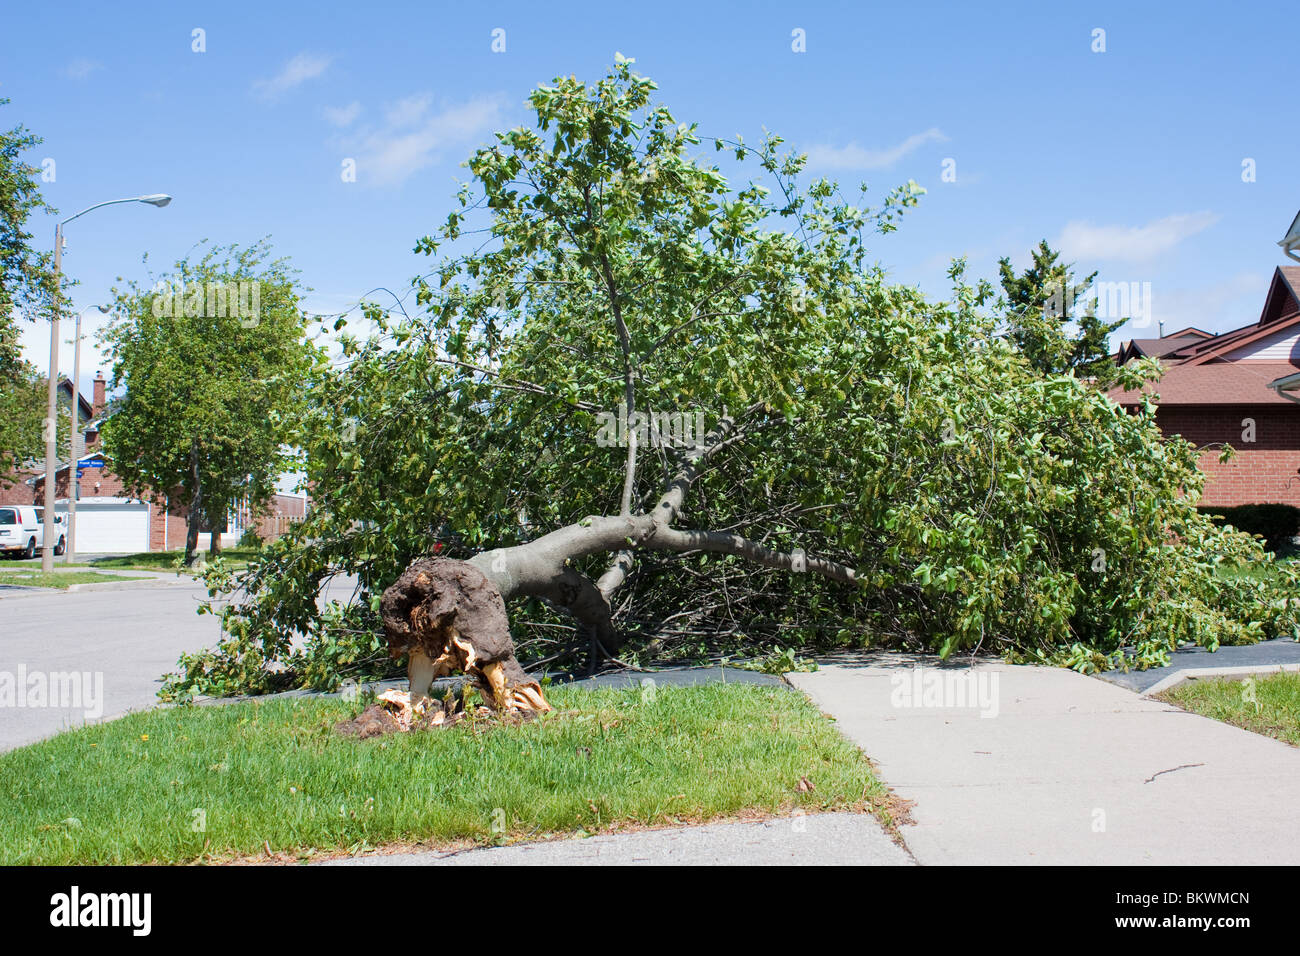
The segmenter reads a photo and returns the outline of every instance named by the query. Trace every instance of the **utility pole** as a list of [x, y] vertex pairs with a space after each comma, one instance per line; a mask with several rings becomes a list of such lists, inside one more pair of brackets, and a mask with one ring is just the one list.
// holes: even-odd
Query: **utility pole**
[[[65, 563], [75, 562], [76, 546], [76, 509], [79, 496], [79, 485], [80, 481], [79, 462], [84, 450], [81, 443], [79, 430], [81, 325], [84, 312], [77, 312], [74, 352], [73, 395], [70, 417], [70, 457], [68, 523], [64, 555]], [[91, 306], [105, 314], [109, 311], [109, 307], [105, 305]]]
[[54, 294], [51, 327], [50, 357], [48, 374], [47, 413], [44, 423], [45, 437], [45, 478], [43, 523], [42, 572], [53, 572], [53, 552], [56, 535], [55, 520], [55, 487], [57, 463], [57, 388], [59, 340], [58, 335], [61, 306], [61, 266], [63, 239], [62, 221], [56, 225], [54, 257]]
[[[53, 551], [58, 536], [53, 527], [55, 515], [57, 460], [57, 386], [59, 347], [58, 333], [61, 307], [61, 268], [64, 225], [95, 209], [114, 204], [140, 202], [161, 208], [169, 204], [172, 198], [164, 193], [106, 201], [95, 204], [56, 224], [54, 260], [54, 297], [51, 322], [50, 359], [48, 374], [47, 411], [44, 424], [46, 442], [45, 448], [44, 527], [42, 553], [42, 572], [53, 571]], [[74, 415], [77, 389], [74, 385]], [[70, 464], [75, 470], [75, 459]]]

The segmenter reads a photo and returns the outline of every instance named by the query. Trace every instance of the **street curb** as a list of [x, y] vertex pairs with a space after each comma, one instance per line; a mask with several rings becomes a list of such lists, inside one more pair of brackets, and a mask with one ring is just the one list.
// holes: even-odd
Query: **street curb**
[[1153, 696], [1177, 685], [1194, 680], [1208, 678], [1260, 675], [1300, 671], [1300, 663], [1245, 665], [1231, 667], [1211, 668], [1197, 668], [1181, 669], [1167, 676], [1140, 694], [1144, 698]]
[[[56, 595], [81, 592], [124, 590], [146, 588], [182, 586], [187, 583], [194, 583], [192, 579], [176, 579], [151, 576], [121, 578], [117, 580], [76, 584], [72, 584], [65, 588], [43, 587], [23, 585], [6, 585], [6, 589], [0, 592], [0, 600], [14, 598]], [[106, 575], [110, 572], [98, 572]]]
[[64, 589], [46, 588], [31, 590], [52, 591], [61, 591], [65, 593], [85, 591], [118, 590], [126, 590], [140, 587], [175, 586], [177, 582], [170, 579], [147, 577], [129, 578], [117, 581], [74, 584]]

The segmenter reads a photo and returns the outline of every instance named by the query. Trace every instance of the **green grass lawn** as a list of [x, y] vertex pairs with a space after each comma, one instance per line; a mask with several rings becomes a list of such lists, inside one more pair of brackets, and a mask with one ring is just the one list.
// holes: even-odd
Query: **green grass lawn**
[[[112, 557], [95, 558], [88, 561], [80, 560], [71, 564], [65, 564], [60, 556], [55, 558], [56, 566], [93, 569], [124, 570], [182, 571], [183, 550], [178, 551], [148, 552]], [[221, 557], [233, 567], [244, 567], [260, 553], [256, 549], [235, 547], [222, 550]], [[40, 557], [29, 560], [12, 560], [10, 566], [21, 568], [40, 567]], [[207, 554], [202, 552], [206, 560]]]
[[1246, 566], [1236, 565], [1225, 565], [1221, 567], [1220, 572], [1224, 577], [1233, 578], [1246, 578], [1263, 582], [1280, 584], [1282, 579], [1281, 568], [1294, 567], [1297, 560], [1295, 552], [1289, 552], [1285, 555], [1280, 556], [1273, 562], [1257, 562]]
[[[0, 864], [123, 863], [217, 861], [270, 853], [288, 860], [392, 844], [439, 846], [505, 842], [788, 811], [855, 807], [874, 810], [888, 826], [889, 792], [874, 776], [866, 758], [801, 695], [782, 688], [715, 684], [691, 688], [662, 687], [646, 699], [639, 690], [547, 689], [557, 712], [516, 727], [488, 724], [360, 740], [334, 734], [333, 724], [358, 712], [361, 704], [314, 698], [153, 710], [71, 732], [0, 756]], [[799, 791], [804, 776], [816, 789]]]
[[[183, 550], [140, 553], [116, 557], [93, 559], [89, 564], [93, 567], [111, 569], [153, 570], [157, 571], [180, 570], [184, 554]], [[255, 549], [235, 547], [222, 550], [220, 557], [233, 567], [243, 567], [260, 553]], [[206, 561], [207, 553], [203, 552], [203, 557]]]
[[0, 570], [0, 585], [11, 585], [60, 589], [66, 589], [73, 584], [103, 583], [130, 580], [139, 580], [139, 576], [101, 574], [95, 571], [41, 572], [38, 564], [35, 569], [13, 570]]
[[1158, 695], [1160, 699], [1189, 711], [1226, 722], [1254, 732], [1274, 737], [1300, 747], [1300, 672], [1284, 672], [1254, 679], [1253, 694], [1255, 701], [1248, 700], [1249, 689], [1242, 679], [1199, 679], [1186, 682]]

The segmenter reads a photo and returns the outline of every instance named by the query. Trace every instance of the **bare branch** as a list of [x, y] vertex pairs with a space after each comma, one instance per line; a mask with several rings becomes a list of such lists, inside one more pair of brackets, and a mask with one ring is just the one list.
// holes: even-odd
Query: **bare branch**
[[561, 399], [542, 386], [523, 380], [504, 377], [494, 370], [458, 360], [434, 358], [435, 363], [461, 368], [486, 375], [492, 378], [494, 387], [505, 390], [538, 395], [559, 401], [584, 411], [597, 412], [601, 410], [598, 406], [586, 402]]
[[855, 584], [859, 581], [855, 569], [828, 559], [806, 555], [801, 552], [781, 552], [766, 547], [754, 541], [732, 533], [699, 530], [684, 530], [661, 527], [642, 545], [647, 549], [683, 553], [696, 551], [731, 554], [761, 565], [780, 570], [814, 573], [844, 583]]

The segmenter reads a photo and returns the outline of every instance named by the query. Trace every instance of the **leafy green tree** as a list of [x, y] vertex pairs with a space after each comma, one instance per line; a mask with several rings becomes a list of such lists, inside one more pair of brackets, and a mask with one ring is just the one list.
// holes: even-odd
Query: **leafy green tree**
[[1109, 335], [1128, 320], [1123, 318], [1110, 322], [1103, 321], [1083, 295], [1096, 279], [1096, 271], [1076, 284], [1071, 265], [1059, 262], [1059, 255], [1044, 239], [1032, 252], [1032, 265], [1021, 274], [1016, 274], [1008, 257], [999, 261], [1000, 280], [1003, 292], [1007, 335], [1035, 369], [1045, 375], [1074, 374], [1106, 384], [1113, 377]]
[[[43, 201], [38, 182], [39, 170], [22, 160], [21, 154], [42, 141], [21, 125], [0, 133], [0, 476], [20, 461], [43, 453], [44, 382], [20, 355], [18, 320], [23, 316], [50, 315], [55, 285], [51, 255], [31, 249], [28, 221], [34, 212], [55, 212]], [[0, 107], [10, 102], [0, 99]]]
[[[111, 388], [126, 387], [103, 428], [104, 449], [113, 459], [114, 469], [135, 494], [184, 504], [188, 513], [185, 564], [193, 562], [201, 523], [220, 531], [231, 507], [244, 498], [254, 510], [272, 497], [277, 479], [294, 463], [287, 442], [302, 408], [303, 383], [321, 355], [305, 337], [306, 319], [298, 304], [301, 291], [284, 259], [272, 259], [269, 245], [263, 241], [248, 247], [211, 247], [197, 261], [187, 257], [151, 289], [134, 284], [117, 294], [116, 320], [104, 329], [103, 342], [114, 360]], [[213, 533], [211, 551], [219, 551], [219, 535]]]
[[[890, 641], [943, 654], [984, 651], [1090, 669], [1117, 662], [1126, 646], [1140, 667], [1160, 660], [1179, 642], [1247, 641], [1295, 627], [1295, 610], [1257, 582], [1220, 573], [1221, 565], [1265, 559], [1255, 541], [1216, 527], [1192, 506], [1202, 482], [1190, 444], [1162, 441], [1150, 408], [1129, 416], [1088, 383], [1067, 375], [1044, 375], [1002, 336], [989, 285], [968, 286], [956, 262], [951, 302], [927, 302], [917, 290], [890, 284], [868, 260], [871, 231], [888, 232], [921, 191], [911, 182], [872, 207], [823, 180], [800, 185], [804, 157], [782, 153], [781, 142], [708, 141], [652, 100], [654, 85], [621, 62], [595, 85], [564, 78], [531, 94], [536, 123], [502, 133], [468, 162], [473, 177], [439, 231], [416, 245], [436, 262], [413, 286], [420, 310], [398, 319], [372, 305], [373, 334], [343, 337], [344, 362], [315, 373], [299, 435], [314, 486], [315, 513], [237, 577], [218, 566], [208, 584], [232, 592], [219, 648], [184, 657], [163, 691], [169, 698], [335, 684], [344, 675], [384, 673], [395, 582], [422, 555], [469, 563], [515, 611], [516, 653], [538, 665], [594, 666], [609, 656], [631, 663]], [[323, 583], [339, 573], [357, 576], [357, 598], [343, 606], [319, 601]], [[700, 146], [724, 150], [751, 177], [733, 186]], [[1135, 381], [1150, 367], [1120, 370]]]
[[[45, 377], [38, 374], [30, 363], [17, 358], [2, 372], [3, 382], [0, 386], [0, 491], [12, 484], [10, 476], [14, 467], [42, 456], [44, 448], [43, 422], [45, 418], [47, 397]], [[57, 422], [59, 442], [66, 442], [67, 428], [65, 417], [60, 417]]]

